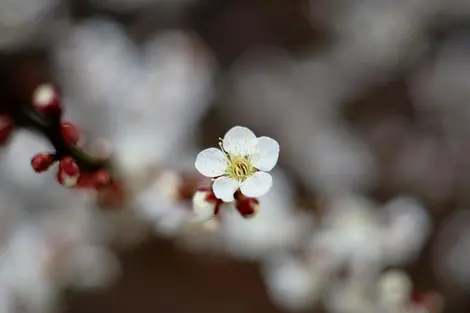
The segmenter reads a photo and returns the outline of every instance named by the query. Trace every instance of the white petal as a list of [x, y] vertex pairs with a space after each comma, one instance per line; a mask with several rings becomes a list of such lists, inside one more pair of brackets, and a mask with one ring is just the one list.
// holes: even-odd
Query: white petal
[[254, 151], [251, 155], [251, 161], [253, 166], [260, 170], [265, 171], [269, 171], [273, 169], [276, 164], [278, 160], [280, 147], [277, 141], [269, 137], [261, 137], [256, 139], [257, 143], [254, 149]]
[[235, 191], [239, 188], [240, 184], [238, 181], [233, 179], [224, 177], [220, 177], [214, 181], [212, 188], [214, 193], [217, 198], [222, 200], [225, 202], [230, 202], [234, 200], [234, 195]]
[[231, 155], [237, 155], [241, 154], [241, 155], [245, 156], [251, 153], [253, 148], [253, 142], [256, 138], [255, 134], [250, 130], [248, 128], [239, 126], [235, 126], [226, 133], [223, 140], [223, 149]]
[[207, 177], [214, 177], [221, 176], [225, 171], [227, 167], [227, 159], [224, 153], [220, 150], [216, 148], [209, 148], [199, 153], [196, 159], [195, 164], [196, 169], [203, 175]]
[[259, 197], [267, 193], [272, 186], [273, 182], [272, 181], [272, 177], [269, 173], [261, 172], [257, 172], [245, 180], [240, 186], [240, 190], [245, 196], [254, 198]]

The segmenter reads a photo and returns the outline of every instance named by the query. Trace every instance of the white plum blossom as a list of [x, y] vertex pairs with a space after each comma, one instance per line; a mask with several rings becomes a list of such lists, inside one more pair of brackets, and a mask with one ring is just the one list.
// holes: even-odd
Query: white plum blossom
[[268, 137], [256, 137], [252, 131], [245, 127], [235, 126], [227, 132], [220, 144], [221, 149], [213, 148], [209, 148], [199, 153], [196, 160], [195, 165], [196, 169], [203, 175], [214, 179], [212, 188], [216, 197], [226, 202], [230, 202], [234, 200], [234, 194], [239, 188], [243, 195], [254, 198], [259, 197], [267, 193], [272, 186], [272, 177], [268, 172], [273, 169], [277, 162], [279, 154], [279, 145], [276, 140]]

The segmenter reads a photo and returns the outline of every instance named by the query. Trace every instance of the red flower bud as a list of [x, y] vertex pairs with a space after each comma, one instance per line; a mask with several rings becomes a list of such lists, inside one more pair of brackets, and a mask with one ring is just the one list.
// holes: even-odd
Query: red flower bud
[[1, 115], [0, 118], [0, 144], [2, 145], [6, 143], [10, 136], [14, 128], [14, 123], [12, 119], [7, 115]]
[[44, 114], [56, 116], [60, 116], [62, 112], [60, 95], [56, 88], [49, 84], [44, 84], [38, 86], [33, 93], [32, 102], [36, 109]]
[[239, 212], [242, 216], [246, 218], [250, 218], [254, 216], [257, 212], [259, 208], [259, 201], [255, 198], [243, 198], [241, 199], [237, 199], [236, 202], [236, 207]]
[[57, 175], [57, 179], [60, 184], [68, 188], [72, 188], [76, 186], [78, 182], [80, 175], [80, 171], [78, 166], [75, 162], [72, 157], [65, 157], [60, 161], [58, 174]]
[[60, 126], [60, 129], [62, 136], [67, 144], [74, 146], [79, 142], [80, 138], [80, 133], [77, 127], [71, 123], [67, 122], [63, 122]]
[[54, 155], [53, 155], [49, 153], [41, 153], [34, 156], [31, 161], [31, 165], [35, 172], [40, 173], [46, 171], [54, 162]]

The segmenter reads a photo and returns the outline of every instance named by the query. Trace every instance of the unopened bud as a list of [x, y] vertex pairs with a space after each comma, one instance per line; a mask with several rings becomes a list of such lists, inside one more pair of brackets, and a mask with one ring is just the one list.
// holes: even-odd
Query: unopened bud
[[11, 134], [14, 128], [14, 123], [12, 119], [7, 115], [0, 115], [0, 145], [1, 145], [5, 144], [10, 137]]
[[72, 188], [76, 186], [80, 175], [80, 171], [78, 166], [75, 162], [72, 157], [65, 157], [60, 161], [58, 174], [57, 175], [57, 179], [60, 184], [68, 188]]
[[60, 124], [60, 129], [62, 136], [67, 144], [74, 146], [77, 145], [80, 139], [80, 133], [78, 129], [74, 124], [68, 122], [64, 122]]
[[56, 88], [49, 84], [45, 84], [38, 86], [35, 90], [33, 94], [32, 101], [37, 110], [45, 114], [57, 116], [60, 116], [62, 111], [61, 106], [61, 100], [60, 95]]
[[210, 190], [204, 190], [199, 190], [194, 193], [192, 200], [193, 207], [193, 211], [195, 216], [195, 221], [201, 222], [203, 221], [207, 221], [213, 218], [217, 212], [220, 202]]
[[243, 217], [248, 218], [255, 216], [259, 209], [259, 201], [255, 198], [243, 198], [241, 199], [237, 199], [236, 203], [236, 207], [239, 212]]
[[54, 155], [49, 153], [41, 153], [34, 156], [31, 161], [31, 165], [35, 172], [40, 173], [46, 171], [54, 162]]

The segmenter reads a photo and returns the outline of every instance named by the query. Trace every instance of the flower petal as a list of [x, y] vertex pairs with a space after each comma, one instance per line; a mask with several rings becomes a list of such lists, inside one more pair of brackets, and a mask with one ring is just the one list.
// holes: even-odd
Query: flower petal
[[255, 134], [250, 130], [248, 128], [239, 126], [235, 126], [226, 133], [223, 140], [223, 149], [231, 155], [241, 155], [245, 156], [251, 154], [253, 146], [253, 142], [256, 138]]
[[266, 172], [272, 170], [276, 164], [278, 160], [280, 147], [277, 141], [269, 137], [260, 137], [256, 139], [257, 143], [252, 154], [251, 153], [250, 159], [254, 167], [258, 169]]
[[227, 159], [224, 153], [220, 150], [216, 148], [209, 148], [199, 153], [196, 159], [195, 164], [196, 169], [203, 175], [207, 177], [214, 177], [221, 176], [225, 171], [227, 167]]
[[220, 177], [214, 181], [212, 188], [214, 193], [217, 198], [222, 200], [225, 202], [232, 202], [234, 199], [234, 195], [235, 191], [239, 188], [240, 184], [238, 181], [231, 178], [224, 177]]
[[259, 197], [265, 194], [269, 191], [273, 184], [271, 175], [267, 173], [259, 171], [261, 172], [257, 172], [245, 180], [240, 186], [240, 190], [245, 196], [254, 198]]

